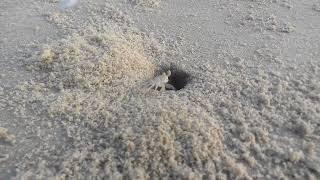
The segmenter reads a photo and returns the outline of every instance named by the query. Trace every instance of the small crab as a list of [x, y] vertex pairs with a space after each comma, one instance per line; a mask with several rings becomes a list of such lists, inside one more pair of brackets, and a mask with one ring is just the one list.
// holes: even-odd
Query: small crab
[[147, 86], [149, 91], [151, 89], [158, 90], [160, 87], [160, 91], [163, 91], [167, 89], [170, 90], [176, 90], [176, 88], [172, 85], [167, 82], [169, 82], [169, 78], [171, 75], [171, 71], [169, 70], [166, 72], [164, 72], [160, 75], [156, 77], [149, 82]]

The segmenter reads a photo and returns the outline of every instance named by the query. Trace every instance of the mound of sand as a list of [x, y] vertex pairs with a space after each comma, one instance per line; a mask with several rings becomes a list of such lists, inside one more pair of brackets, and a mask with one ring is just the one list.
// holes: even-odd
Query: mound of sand
[[169, 92], [148, 91], [144, 83], [154, 77], [161, 64], [160, 58], [169, 52], [165, 46], [141, 32], [132, 28], [104, 31], [99, 31], [91, 28], [62, 40], [54, 41], [51, 45], [45, 46], [33, 61], [28, 62], [27, 68], [35, 74], [36, 79], [17, 88], [22, 98], [17, 101], [24, 106], [19, 108], [29, 107], [39, 115], [43, 115], [57, 124], [61, 124], [67, 137], [75, 147], [54, 162], [56, 169], [52, 169], [53, 162], [40, 160], [33, 171], [23, 175], [22, 177], [53, 177], [83, 179], [95, 177], [110, 177], [137, 178], [166, 177], [171, 178], [200, 176], [214, 174], [213, 167], [223, 149], [223, 139], [221, 130], [213, 117], [201, 111], [201, 108], [186, 106], [186, 101], [173, 91]]
[[[25, 102], [29, 105], [36, 103], [35, 110], [43, 109], [40, 113], [61, 124], [65, 130], [66, 134], [77, 148], [73, 149], [58, 162], [58, 168], [55, 172], [50, 168], [51, 162], [39, 163], [35, 174], [50, 177], [88, 179], [95, 177], [126, 178], [134, 179], [139, 178], [163, 177], [172, 178], [190, 178], [208, 176], [215, 174], [214, 164], [218, 162], [218, 154], [223, 153], [222, 132], [212, 116], [202, 111], [201, 107], [186, 105], [186, 101], [173, 91], [169, 92], [148, 91], [142, 86], [144, 82], [153, 77], [157, 67], [154, 58], [163, 52], [164, 47], [155, 48], [151, 39], [147, 39], [140, 34], [130, 30], [119, 32], [107, 32], [87, 31], [81, 35], [77, 34], [46, 47], [27, 68], [37, 74], [37, 82], [27, 84], [26, 92], [31, 94]], [[84, 132], [80, 127], [89, 127]]]
[[94, 33], [84, 36], [75, 35], [66, 41], [65, 44], [60, 44], [56, 47], [50, 47], [53, 49], [45, 49], [41, 56], [40, 68], [48, 74], [48, 80], [52, 85], [53, 88], [68, 89], [74, 89], [76, 88], [91, 91], [96, 90], [117, 84], [121, 84], [124, 86], [130, 86], [133, 82], [146, 79], [152, 77], [155, 69], [149, 58], [144, 51], [142, 41], [138, 36], [132, 33], [123, 34], [122, 33]]
[[29, 69], [40, 72], [42, 88], [50, 89], [58, 93], [51, 94], [55, 97], [44, 103], [49, 106], [48, 111], [52, 117], [57, 116], [66, 118], [72, 120], [86, 119], [89, 124], [103, 123], [98, 117], [101, 113], [109, 110], [112, 103], [117, 103], [136, 85], [153, 77], [156, 67], [152, 62], [152, 57], [145, 52], [145, 45], [144, 41], [140, 35], [133, 32], [128, 32], [124, 33], [118, 32], [107, 32], [103, 33], [93, 32], [83, 35], [74, 35], [51, 46], [44, 49], [38, 61], [28, 65]]

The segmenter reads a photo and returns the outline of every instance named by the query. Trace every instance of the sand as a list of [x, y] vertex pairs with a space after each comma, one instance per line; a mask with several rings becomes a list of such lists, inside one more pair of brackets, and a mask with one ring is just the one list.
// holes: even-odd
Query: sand
[[[320, 133], [319, 129], [320, 111], [320, 24], [319, 1], [270, 1], [266, 0], [246, 1], [173, 1], [161, 0], [79, 1], [75, 6], [61, 9], [58, 1], [4, 1], [0, 2], [1, 11], [0, 20], [0, 57], [0, 179], [311, 179], [320, 179]], [[167, 84], [176, 87], [163, 90], [149, 88], [150, 85]], [[167, 78], [158, 78], [169, 70], [172, 74]]]

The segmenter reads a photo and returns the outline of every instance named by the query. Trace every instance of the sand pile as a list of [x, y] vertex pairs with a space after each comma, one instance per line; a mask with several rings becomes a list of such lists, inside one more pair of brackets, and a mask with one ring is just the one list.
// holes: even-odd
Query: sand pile
[[34, 60], [27, 64], [27, 68], [35, 74], [37, 78], [19, 88], [19, 94], [25, 94], [21, 101], [39, 115], [43, 115], [57, 124], [61, 124], [67, 137], [75, 147], [54, 162], [39, 160], [31, 174], [22, 174], [22, 176], [35, 177], [53, 177], [83, 179], [95, 177], [152, 178], [150, 177], [188, 178], [215, 175], [214, 163], [219, 162], [218, 154], [223, 150], [223, 139], [221, 130], [213, 117], [205, 113], [196, 105], [191, 108], [188, 104], [188, 100], [182, 98], [173, 91], [161, 92], [145, 87], [145, 83], [153, 78], [161, 65], [160, 61], [156, 61], [165, 51], [166, 47], [133, 29], [128, 28], [124, 31], [114, 31], [100, 32], [91, 29], [56, 42], [44, 47]]
[[61, 41], [51, 47], [46, 47], [42, 52], [40, 56], [39, 61], [28, 65], [28, 68], [43, 73], [40, 75], [43, 80], [42, 87], [59, 92], [55, 96], [54, 100], [50, 103], [49, 112], [52, 116], [57, 115], [63, 116], [69, 119], [77, 119], [81, 117], [92, 120], [97, 118], [99, 111], [103, 111], [110, 106], [111, 102], [117, 102], [135, 85], [140, 82], [150, 79], [154, 76], [155, 66], [151, 61], [151, 57], [144, 52], [144, 44], [140, 36], [131, 32], [124, 34], [112, 32], [102, 33], [93, 32], [84, 36], [75, 35], [66, 40]]

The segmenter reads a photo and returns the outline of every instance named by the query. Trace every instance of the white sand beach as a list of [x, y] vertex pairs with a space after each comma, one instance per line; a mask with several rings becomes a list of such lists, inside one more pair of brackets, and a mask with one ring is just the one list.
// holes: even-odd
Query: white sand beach
[[69, 1], [49, 0], [0, 0], [0, 179], [34, 180], [59, 179], [191, 179], [215, 180], [240, 179], [306, 179], [313, 180], [320, 179], [320, 2], [316, 0], [113, 0], [77, 0]]

